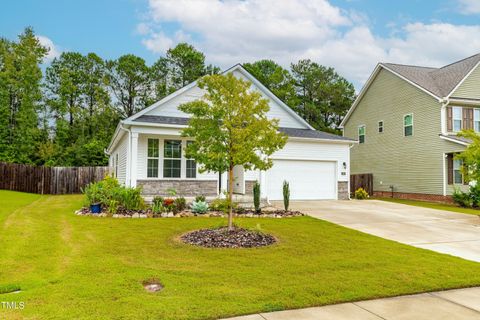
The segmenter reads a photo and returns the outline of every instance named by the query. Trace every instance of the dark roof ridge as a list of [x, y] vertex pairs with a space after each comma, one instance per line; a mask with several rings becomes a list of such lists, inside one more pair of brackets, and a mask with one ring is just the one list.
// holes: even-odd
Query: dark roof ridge
[[459, 63], [460, 63], [467, 60], [477, 56], [480, 56], [480, 53], [476, 53], [478, 54], [475, 54], [466, 58], [464, 58], [455, 62], [453, 62], [444, 66], [443, 66], [437, 69], [443, 69], [456, 64]]

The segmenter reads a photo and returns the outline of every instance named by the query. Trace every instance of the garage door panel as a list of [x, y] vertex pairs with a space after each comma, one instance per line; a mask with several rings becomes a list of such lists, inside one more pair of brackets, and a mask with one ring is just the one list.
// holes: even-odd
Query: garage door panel
[[268, 170], [266, 179], [267, 191], [267, 195], [270, 200], [279, 200], [283, 199], [282, 189], [283, 181], [288, 181], [290, 185], [291, 200], [306, 200], [329, 199], [335, 199], [336, 183], [336, 166], [335, 162], [312, 161], [292, 160], [275, 160], [272, 168]]

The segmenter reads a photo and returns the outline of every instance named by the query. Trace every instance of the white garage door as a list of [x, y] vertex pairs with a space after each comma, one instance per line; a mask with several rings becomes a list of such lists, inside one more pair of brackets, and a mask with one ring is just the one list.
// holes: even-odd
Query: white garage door
[[290, 199], [297, 200], [336, 199], [336, 162], [289, 160], [274, 160], [274, 166], [267, 172], [266, 179], [266, 189], [269, 200], [283, 200], [282, 190], [283, 180], [289, 181], [290, 186]]

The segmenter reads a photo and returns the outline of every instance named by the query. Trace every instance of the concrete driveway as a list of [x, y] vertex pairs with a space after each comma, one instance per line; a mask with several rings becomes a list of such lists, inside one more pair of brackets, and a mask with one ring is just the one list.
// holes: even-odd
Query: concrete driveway
[[[350, 228], [381, 237], [410, 245], [456, 256], [475, 261], [480, 262], [480, 217], [471, 215], [399, 204], [376, 200], [352, 200], [348, 201], [291, 201], [291, 209], [301, 211], [311, 216], [332, 222]], [[282, 203], [275, 203], [276, 206], [281, 207]]]

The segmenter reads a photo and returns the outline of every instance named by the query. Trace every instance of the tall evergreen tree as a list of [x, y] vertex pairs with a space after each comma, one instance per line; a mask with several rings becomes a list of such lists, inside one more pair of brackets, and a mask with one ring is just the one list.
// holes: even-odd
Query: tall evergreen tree
[[0, 160], [24, 163], [34, 163], [37, 157], [40, 135], [38, 113], [42, 96], [41, 89], [42, 72], [39, 66], [48, 51], [45, 47], [41, 45], [32, 28], [26, 28], [19, 37], [18, 42], [12, 42], [4, 39], [0, 41], [0, 116], [2, 117], [0, 135]]
[[116, 60], [106, 62], [108, 71], [107, 77], [108, 82], [115, 99], [118, 110], [122, 117], [129, 117], [146, 107], [153, 102], [151, 78], [151, 71], [142, 58], [131, 54], [127, 54], [122, 56]]

